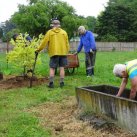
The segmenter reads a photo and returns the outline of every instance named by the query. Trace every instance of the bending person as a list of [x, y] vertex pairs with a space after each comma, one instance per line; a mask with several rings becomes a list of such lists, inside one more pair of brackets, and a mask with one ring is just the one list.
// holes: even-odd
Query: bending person
[[115, 76], [122, 78], [122, 80], [119, 91], [118, 92], [117, 96], [121, 96], [121, 95], [123, 92], [128, 82], [128, 79], [130, 79], [131, 85], [131, 89], [129, 98], [131, 99], [135, 99], [137, 92], [137, 59], [129, 61], [124, 64], [116, 64], [114, 67], [113, 72]]

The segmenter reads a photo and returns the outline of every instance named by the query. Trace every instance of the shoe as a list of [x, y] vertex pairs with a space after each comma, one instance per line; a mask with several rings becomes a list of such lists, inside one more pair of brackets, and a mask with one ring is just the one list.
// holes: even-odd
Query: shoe
[[54, 88], [54, 83], [52, 82], [50, 82], [48, 86], [50, 88]]
[[64, 82], [60, 82], [60, 87], [62, 88], [64, 86]]

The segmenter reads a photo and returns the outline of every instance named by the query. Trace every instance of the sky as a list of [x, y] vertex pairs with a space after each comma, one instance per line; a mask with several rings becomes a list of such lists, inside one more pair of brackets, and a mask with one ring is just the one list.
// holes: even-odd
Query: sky
[[[76, 14], [81, 15], [85, 17], [89, 16], [93, 16], [97, 17], [98, 16], [100, 12], [104, 10], [104, 6], [108, 4], [106, 3], [110, 0], [91, 0], [93, 1], [89, 0], [61, 0], [66, 2], [76, 10]], [[27, 5], [27, 0], [6, 0], [2, 1], [2, 4], [0, 4], [0, 22], [3, 22], [9, 19], [10, 19], [11, 15], [12, 15], [16, 12], [18, 11], [18, 4], [22, 4]]]

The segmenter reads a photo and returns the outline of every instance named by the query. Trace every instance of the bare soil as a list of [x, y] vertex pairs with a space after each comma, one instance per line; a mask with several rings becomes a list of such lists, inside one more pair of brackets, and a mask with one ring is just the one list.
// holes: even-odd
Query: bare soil
[[[3, 80], [0, 80], [0, 89], [2, 90], [6, 90], [16, 88], [26, 87], [30, 87], [30, 79], [29, 77], [17, 76], [4, 76]], [[33, 77], [32, 82], [32, 86], [35, 86], [40, 85], [44, 83], [48, 83], [48, 79], [47, 77], [43, 78], [39, 78]]]
[[[47, 102], [44, 104], [39, 105], [28, 110], [26, 110], [30, 113], [34, 113], [40, 120], [40, 126], [51, 131], [52, 135], [52, 137], [137, 137], [137, 135], [136, 135], [125, 130], [120, 128], [117, 126], [111, 123], [105, 122], [106, 123], [102, 125], [104, 126], [95, 126], [94, 120], [92, 121], [91, 122], [91, 117], [89, 118], [84, 116], [80, 116], [82, 111], [78, 108], [77, 104], [76, 99], [73, 95], [72, 97], [67, 97], [62, 100], [63, 101], [58, 103], [52, 102]], [[22, 77], [11, 76], [9, 77], [4, 77], [4, 79], [0, 81], [0, 88], [5, 90], [14, 88], [29, 87], [30, 85], [30, 80], [31, 79]], [[33, 86], [39, 85], [48, 82], [48, 78], [33, 78]], [[95, 118], [98, 118], [93, 116], [92, 119]]]

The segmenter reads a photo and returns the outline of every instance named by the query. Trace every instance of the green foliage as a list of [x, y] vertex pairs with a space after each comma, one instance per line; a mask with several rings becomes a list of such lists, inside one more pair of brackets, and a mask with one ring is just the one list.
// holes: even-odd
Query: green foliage
[[103, 36], [102, 35], [101, 40], [103, 42], [117, 42], [118, 40], [115, 36], [108, 34]]
[[1, 27], [0, 28], [0, 37], [1, 39], [3, 35], [3, 31]]
[[18, 7], [18, 12], [16, 12], [14, 13], [9, 21], [7, 21], [3, 29], [4, 29], [4, 34], [5, 34], [3, 38], [6, 41], [10, 39], [13, 33], [13, 29], [17, 29], [16, 34], [17, 32], [21, 32], [23, 33], [27, 32], [31, 35], [29, 36], [37, 36], [42, 33], [43, 34], [45, 34], [48, 29], [49, 31], [50, 27], [51, 19], [57, 17], [61, 22], [61, 27], [67, 31], [69, 38], [70, 39], [75, 36], [77, 35], [77, 30], [80, 25], [88, 26], [87, 27], [87, 29], [94, 31], [96, 21], [95, 17], [92, 17], [90, 16], [86, 18], [82, 16], [78, 16], [76, 13], [75, 9], [67, 3], [59, 0], [29, 0], [29, 5], [26, 6], [24, 5], [19, 4]]
[[[15, 67], [13, 68], [16, 69], [19, 67], [22, 68], [23, 74], [25, 75], [27, 73], [26, 70], [29, 70], [33, 68], [33, 66], [35, 59], [35, 51], [36, 49], [39, 45], [43, 37], [42, 35], [39, 35], [39, 39], [35, 38], [33, 38], [31, 42], [26, 40], [26, 36], [29, 34], [26, 33], [24, 37], [22, 34], [19, 35], [17, 40], [15, 42], [12, 38], [11, 40], [11, 44], [15, 46], [14, 47], [13, 50], [8, 53], [7, 52], [7, 57], [8, 63], [13, 63], [11, 64]], [[40, 58], [39, 56], [37, 62], [40, 63]], [[25, 71], [24, 73], [24, 69], [25, 67]]]
[[19, 34], [20, 32], [20, 30], [18, 29], [13, 29], [11, 30], [6, 33], [6, 37], [8, 40], [9, 41], [10, 41], [14, 34]]
[[85, 24], [84, 22], [86, 22], [82, 19], [77, 18], [79, 17], [73, 16], [72, 15], [70, 16], [66, 15], [68, 16], [63, 17], [62, 20], [63, 23], [62, 26], [68, 33], [69, 39], [72, 38], [72, 37], [78, 35], [76, 34], [77, 32], [78, 26], [82, 24], [80, 23]]
[[28, 0], [30, 5], [37, 3], [39, 0]]
[[93, 33], [96, 25], [96, 18], [91, 16], [88, 16], [86, 19], [86, 25], [88, 26], [88, 30], [93, 31]]
[[61, 22], [61, 24], [62, 28], [66, 30], [70, 39], [76, 36], [77, 34], [77, 29], [80, 25], [84, 25], [88, 29], [98, 34], [98, 36], [97, 40], [99, 41], [103, 40], [104, 41], [121, 41], [119, 42], [125, 41], [129, 42], [136, 41], [137, 34], [136, 29], [137, 31], [137, 1], [135, 0], [130, 1], [128, 0], [109, 0], [108, 4], [109, 5], [105, 7], [105, 9], [97, 18], [89, 16], [89, 17], [78, 16], [76, 13], [75, 9], [67, 3], [59, 0], [28, 0], [29, 4], [30, 5], [24, 6], [26, 5], [18, 5], [19, 10], [13, 14], [13, 15], [10, 20], [5, 22], [5, 26], [1, 29], [4, 31], [4, 35], [2, 39], [5, 41], [8, 41], [11, 35], [8, 32], [15, 28], [24, 33], [27, 32], [32, 36], [37, 36], [42, 33], [43, 34], [45, 34], [48, 29], [49, 31], [50, 21], [51, 19], [57, 17]]
[[11, 38], [12, 34], [10, 32], [11, 30], [16, 28], [14, 23], [11, 22], [11, 20], [6, 20], [8, 21], [5, 21], [1, 28], [2, 30], [2, 40], [5, 42], [9, 41]]
[[[62, 26], [64, 26], [62, 20], [65, 16], [73, 16], [75, 13], [74, 9], [65, 2], [64, 2], [57, 0], [40, 0], [36, 1], [30, 1], [30, 5], [26, 6], [22, 5], [19, 5], [19, 12], [17, 12], [13, 15], [11, 20], [15, 23], [22, 32], [27, 32], [30, 34], [34, 36], [37, 36], [42, 33], [43, 35], [49, 28], [50, 24], [50, 20], [53, 18], [57, 17], [61, 22]], [[70, 18], [69, 18], [70, 20], [72, 19]], [[74, 25], [72, 24], [71, 24], [72, 26]]]
[[104, 12], [99, 16], [98, 17], [98, 22], [95, 29], [97, 34], [99, 34], [98, 40], [102, 41], [101, 40], [105, 38], [107, 39], [105, 41], [109, 40], [108, 37], [109, 35], [113, 36], [115, 42], [115, 38], [116, 40], [117, 41], [121, 41], [119, 42], [125, 41], [129, 42], [136, 41], [137, 32], [135, 31], [137, 28], [137, 8], [135, 0], [131, 1], [127, 0], [110, 0], [107, 7], [106, 8]]

